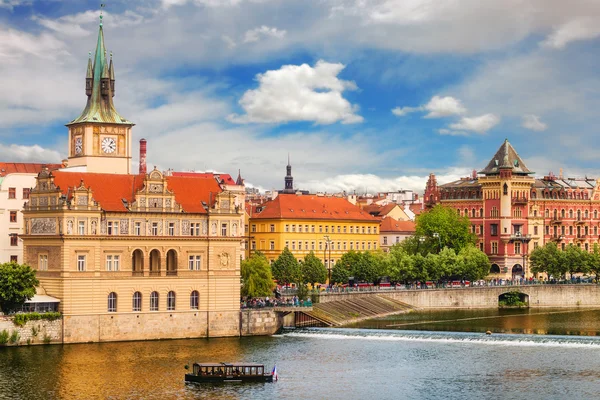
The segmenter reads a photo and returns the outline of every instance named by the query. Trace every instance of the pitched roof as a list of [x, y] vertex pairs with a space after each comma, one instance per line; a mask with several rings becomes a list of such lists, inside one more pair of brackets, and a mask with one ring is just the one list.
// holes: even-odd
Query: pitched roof
[[380, 232], [393, 232], [414, 233], [415, 231], [415, 223], [412, 221], [399, 221], [391, 217], [385, 217], [382, 221], [380, 225]]
[[230, 185], [234, 185], [237, 183], [233, 179], [230, 174], [221, 174], [210, 172], [172, 172], [170, 176], [179, 177], [197, 177], [210, 178], [214, 179], [218, 178], [223, 181], [223, 183]]
[[511, 144], [510, 144], [506, 138], [494, 156], [483, 170], [478, 173], [492, 175], [499, 174], [500, 169], [510, 169], [517, 174], [531, 174], [535, 173], [528, 169]]
[[53, 170], [61, 168], [63, 164], [53, 164], [31, 163], [22, 163], [4, 162], [0, 162], [0, 177], [3, 177], [9, 174], [18, 173], [26, 173], [37, 174], [42, 171], [43, 167], [47, 167], [49, 170]]
[[251, 217], [258, 219], [278, 219], [282, 218], [293, 219], [345, 220], [357, 220], [371, 222], [377, 222], [378, 220], [367, 212], [349, 202], [343, 198], [309, 195], [281, 194], [274, 199], [262, 205], [262, 212], [256, 213]]
[[389, 203], [385, 205], [381, 205], [373, 203], [362, 207], [364, 208], [363, 209], [363, 210], [374, 216], [381, 217], [383, 217], [390, 213], [397, 205], [396, 203]]
[[411, 203], [409, 206], [409, 210], [415, 214], [415, 215], [419, 215], [423, 210], [423, 204], [421, 203]]
[[[74, 172], [56, 171], [52, 173], [54, 177], [54, 184], [59, 187], [63, 194], [72, 196], [74, 188], [80, 187], [82, 182], [85, 188], [91, 188], [94, 200], [98, 202], [101, 208], [106, 211], [121, 212], [128, 211], [122, 199], [131, 204], [135, 201], [135, 193], [143, 188], [145, 175], [129, 175]], [[166, 177], [168, 189], [174, 192], [176, 202], [181, 205], [184, 211], [190, 213], [207, 213], [202, 203], [214, 203], [216, 194], [222, 191], [219, 185], [211, 174], [207, 176], [183, 177], [171, 176]]]

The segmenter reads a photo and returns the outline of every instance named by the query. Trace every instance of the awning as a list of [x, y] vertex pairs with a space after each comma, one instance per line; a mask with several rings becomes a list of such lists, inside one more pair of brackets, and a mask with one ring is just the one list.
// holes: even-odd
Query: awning
[[29, 300], [24, 303], [60, 303], [60, 300], [56, 298], [46, 295], [40, 295], [36, 294]]

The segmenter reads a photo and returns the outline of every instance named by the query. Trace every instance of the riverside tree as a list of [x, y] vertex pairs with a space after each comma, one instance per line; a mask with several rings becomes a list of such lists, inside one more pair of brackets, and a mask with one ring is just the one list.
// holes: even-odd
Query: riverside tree
[[304, 260], [300, 263], [300, 267], [302, 279], [302, 282], [309, 283], [314, 286], [317, 283], [324, 283], [327, 278], [327, 271], [324, 265], [319, 258], [316, 257], [313, 251], [305, 256]]
[[256, 252], [247, 259], [241, 262], [241, 279], [242, 283], [241, 292], [242, 296], [257, 297], [262, 297], [271, 295], [275, 285], [268, 259], [261, 252]]
[[16, 310], [35, 295], [35, 288], [39, 283], [35, 276], [35, 271], [31, 269], [28, 265], [22, 265], [15, 262], [0, 264], [0, 310], [6, 314]]
[[291, 283], [298, 283], [301, 279], [300, 265], [289, 249], [286, 247], [277, 259], [272, 265], [272, 274], [274, 279], [281, 285], [287, 285]]

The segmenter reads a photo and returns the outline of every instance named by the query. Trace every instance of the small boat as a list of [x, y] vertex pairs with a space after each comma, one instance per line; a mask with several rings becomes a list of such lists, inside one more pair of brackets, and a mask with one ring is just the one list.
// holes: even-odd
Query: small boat
[[[277, 381], [277, 373], [275, 367], [272, 373], [265, 372], [264, 365], [252, 363], [193, 363], [191, 373], [185, 373], [185, 382], [208, 383], [235, 382], [273, 382], [274, 376]], [[190, 369], [187, 364], [185, 369]]]

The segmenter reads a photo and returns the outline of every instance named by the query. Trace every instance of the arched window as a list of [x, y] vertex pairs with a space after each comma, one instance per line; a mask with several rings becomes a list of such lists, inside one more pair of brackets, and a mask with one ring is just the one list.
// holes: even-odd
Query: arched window
[[160, 273], [160, 252], [156, 249], [155, 249], [150, 252], [150, 275], [159, 275]]
[[508, 195], [508, 185], [505, 183], [503, 187], [503, 193], [504, 195]]
[[[556, 209], [554, 210], [553, 211], [553, 215], [554, 219], [556, 219], [558, 215], [558, 213]], [[564, 209], [563, 212], [562, 214], [564, 214]], [[564, 215], [560, 215], [563, 216], [564, 218]]]
[[565, 209], [562, 209], [561, 212], [561, 217], [564, 218], [566, 214], [565, 213]]
[[132, 309], [134, 311], [141, 311], [142, 307], [142, 297], [141, 293], [136, 291], [133, 296]]
[[115, 292], [111, 292], [108, 296], [108, 312], [116, 312], [117, 310], [117, 295]]
[[176, 275], [177, 273], [177, 254], [175, 250], [172, 249], [167, 252], [167, 260], [166, 258], [167, 266], [167, 275]]
[[482, 208], [480, 208], [479, 214], [480, 218], [483, 218], [484, 216], [484, 209]]
[[598, 211], [596, 210], [594, 210], [594, 219], [597, 219], [598, 217]]
[[154, 291], [150, 293], [150, 311], [158, 311], [159, 309], [159, 296], [158, 292]]
[[577, 210], [577, 220], [581, 220], [581, 210]]
[[171, 311], [174, 310], [175, 310], [176, 299], [175, 292], [173, 291], [169, 291], [167, 297], [167, 310]]
[[472, 210], [472, 218], [475, 218], [476, 216], [476, 211], [474, 207]]
[[198, 291], [195, 290], [191, 292], [190, 297], [190, 309], [197, 310], [199, 307], [199, 295]]
[[465, 208], [464, 211], [464, 217], [468, 217], [468, 209]]
[[569, 218], [572, 219], [573, 217], [573, 211], [571, 208], [569, 211]]
[[549, 211], [547, 208], [545, 211], [545, 217], [548, 218], [549, 216]]
[[495, 274], [500, 273], [500, 269], [498, 265], [496, 264], [492, 264], [490, 269], [490, 273]]
[[132, 270], [134, 275], [143, 275], [144, 265], [143, 253], [141, 249], [137, 249], [133, 252], [132, 259]]
[[588, 210], [585, 210], [584, 213], [584, 218], [587, 219], [589, 218], [589, 214]]

